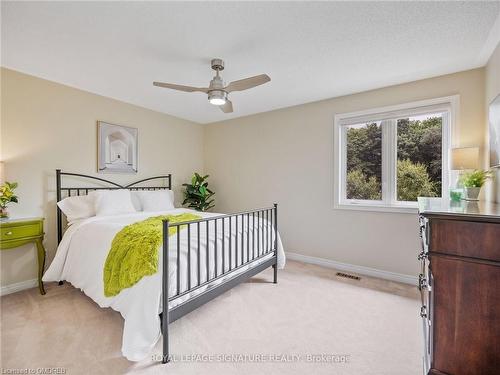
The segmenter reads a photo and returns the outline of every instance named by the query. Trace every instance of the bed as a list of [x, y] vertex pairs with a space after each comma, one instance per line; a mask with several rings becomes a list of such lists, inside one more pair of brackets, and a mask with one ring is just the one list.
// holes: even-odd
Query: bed
[[[123, 290], [117, 296], [105, 297], [103, 290], [103, 267], [113, 239], [118, 232], [126, 226], [159, 215], [173, 215], [195, 212], [189, 209], [177, 208], [168, 211], [138, 212], [108, 216], [96, 216], [74, 221], [65, 231], [64, 214], [57, 206], [57, 229], [58, 247], [55, 258], [43, 277], [43, 281], [69, 282], [75, 287], [80, 289], [102, 307], [109, 307], [121, 313], [124, 319], [122, 354], [131, 361], [139, 361], [150, 355], [158, 340], [162, 337], [162, 363], [168, 363], [170, 358], [169, 337], [169, 324], [235, 286], [268, 268], [273, 267], [273, 282], [277, 283], [277, 270], [285, 265], [285, 256], [277, 229], [278, 219], [277, 205], [231, 214], [203, 213], [197, 212], [201, 219], [172, 224], [167, 219], [162, 222], [163, 232], [157, 273], [143, 278], [133, 286]], [[99, 190], [128, 189], [132, 191], [171, 190], [172, 175], [151, 177], [125, 186], [96, 177], [56, 170], [57, 202], [65, 197], [86, 195]], [[78, 186], [63, 186], [63, 177], [79, 180]], [[176, 234], [168, 236], [169, 230], [176, 227]], [[83, 187], [82, 180], [91, 182]]]

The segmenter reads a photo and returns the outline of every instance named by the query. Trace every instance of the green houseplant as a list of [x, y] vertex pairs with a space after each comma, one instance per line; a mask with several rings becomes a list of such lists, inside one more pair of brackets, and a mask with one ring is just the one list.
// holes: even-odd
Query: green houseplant
[[208, 188], [208, 183], [206, 180], [208, 179], [209, 175], [202, 176], [195, 172], [191, 180], [191, 184], [183, 184], [186, 188], [184, 192], [185, 198], [183, 202], [183, 206], [187, 204], [189, 208], [193, 208], [198, 211], [206, 211], [214, 207], [214, 200], [212, 197], [216, 194]]
[[479, 193], [481, 188], [484, 184], [486, 180], [492, 177], [491, 171], [479, 170], [475, 170], [473, 171], [464, 173], [460, 178], [460, 180], [465, 189], [466, 200], [478, 200]]
[[17, 188], [18, 184], [15, 182], [9, 183], [11, 182], [4, 182], [0, 187], [0, 218], [4, 218], [8, 217], [7, 206], [10, 202], [18, 203], [18, 197], [14, 194], [14, 190]]

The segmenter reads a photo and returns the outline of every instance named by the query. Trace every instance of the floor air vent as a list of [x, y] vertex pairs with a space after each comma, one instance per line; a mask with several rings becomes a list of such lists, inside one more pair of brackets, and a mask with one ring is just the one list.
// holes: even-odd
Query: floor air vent
[[339, 272], [338, 273], [337, 271], [336, 276], [350, 279], [355, 280], [360, 280], [361, 278], [357, 276], [345, 273]]

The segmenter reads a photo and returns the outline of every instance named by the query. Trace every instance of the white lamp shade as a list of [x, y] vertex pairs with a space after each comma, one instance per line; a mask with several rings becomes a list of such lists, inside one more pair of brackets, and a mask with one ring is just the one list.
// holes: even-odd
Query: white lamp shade
[[456, 148], [452, 149], [452, 153], [451, 157], [452, 161], [451, 169], [456, 170], [479, 169], [479, 147], [465, 147], [463, 148]]

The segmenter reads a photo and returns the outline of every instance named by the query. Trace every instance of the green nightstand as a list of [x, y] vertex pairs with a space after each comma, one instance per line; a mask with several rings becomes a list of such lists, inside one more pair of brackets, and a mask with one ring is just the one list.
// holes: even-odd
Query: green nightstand
[[1, 251], [15, 248], [30, 243], [35, 243], [37, 248], [38, 260], [38, 283], [40, 292], [43, 296], [46, 293], [43, 285], [42, 278], [45, 262], [45, 250], [42, 243], [44, 235], [43, 228], [43, 218], [25, 218], [21, 219], [0, 219], [0, 247]]

